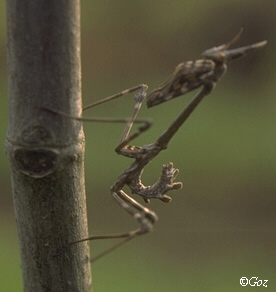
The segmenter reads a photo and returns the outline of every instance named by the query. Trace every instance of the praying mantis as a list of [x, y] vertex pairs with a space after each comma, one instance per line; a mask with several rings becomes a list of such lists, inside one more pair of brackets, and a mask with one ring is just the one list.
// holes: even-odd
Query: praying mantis
[[[127, 123], [118, 144], [114, 150], [119, 154], [134, 159], [134, 160], [126, 170], [120, 174], [110, 189], [110, 194], [117, 204], [133, 217], [139, 224], [139, 228], [128, 232], [102, 235], [96, 235], [70, 242], [66, 248], [78, 243], [86, 241], [100, 239], [123, 238], [123, 240], [97, 256], [91, 260], [93, 262], [128, 241], [136, 237], [147, 233], [151, 231], [158, 218], [155, 213], [138, 202], [123, 191], [123, 186], [128, 186], [133, 194], [141, 196], [147, 204], [152, 199], [158, 199], [165, 203], [169, 203], [172, 199], [167, 194], [168, 191], [182, 189], [182, 182], [174, 182], [179, 170], [175, 168], [171, 162], [163, 165], [161, 175], [155, 184], [146, 186], [142, 183], [141, 179], [144, 168], [162, 151], [166, 149], [171, 140], [183, 124], [202, 100], [205, 97], [210, 94], [226, 71], [228, 63], [237, 58], [248, 55], [248, 54], [264, 47], [268, 41], [264, 41], [247, 46], [234, 49], [229, 48], [241, 37], [242, 30], [228, 43], [207, 50], [202, 53], [202, 59], [180, 63], [175, 69], [171, 77], [147, 96], [148, 85], [142, 84], [138, 85], [84, 107], [83, 111], [118, 98], [124, 95], [137, 91], [134, 97], [135, 105], [130, 118], [124, 119], [104, 119], [77, 117], [56, 110], [43, 108], [54, 114], [58, 114], [68, 118], [72, 118], [81, 121], [91, 121]], [[163, 132], [155, 142], [138, 147], [129, 145], [129, 143], [151, 126], [151, 120], [138, 118], [137, 115], [145, 98], [147, 99], [147, 107], [150, 108], [161, 104], [182, 95], [201, 87], [202, 88], [193, 98], [184, 109], [165, 131]], [[129, 134], [134, 124], [139, 124], [138, 130], [131, 134]]]

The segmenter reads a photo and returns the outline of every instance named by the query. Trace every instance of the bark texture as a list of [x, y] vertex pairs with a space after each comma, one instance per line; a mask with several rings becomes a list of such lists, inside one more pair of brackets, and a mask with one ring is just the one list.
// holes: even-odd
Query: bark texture
[[15, 215], [17, 223], [24, 289], [25, 292], [64, 291], [91, 291], [91, 278], [89, 258], [89, 248], [87, 243], [77, 244], [56, 255], [68, 242], [87, 237], [87, 220], [84, 184], [84, 136], [81, 122], [76, 121], [43, 111], [43, 107], [51, 108], [75, 115], [80, 115], [81, 111], [80, 37], [80, 0], [7, 0], [8, 40], [8, 81], [9, 103], [9, 123], [6, 141], [6, 150], [10, 163]]

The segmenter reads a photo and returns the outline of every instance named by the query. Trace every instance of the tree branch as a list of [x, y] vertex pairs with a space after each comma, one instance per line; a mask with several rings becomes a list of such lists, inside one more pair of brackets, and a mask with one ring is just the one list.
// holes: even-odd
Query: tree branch
[[69, 119], [40, 110], [41, 107], [53, 108], [74, 115], [80, 115], [81, 111], [80, 36], [80, 9], [78, 0], [50, 0], [46, 1], [30, 0], [7, 0], [8, 37], [8, 80], [9, 102], [9, 123], [6, 141], [6, 150], [10, 161], [14, 206], [18, 231], [24, 287], [25, 292], [56, 291], [90, 291], [91, 279], [88, 245], [84, 243], [73, 246], [56, 257], [57, 252], [70, 242], [87, 236], [87, 224], [84, 182], [84, 136], [81, 122]]

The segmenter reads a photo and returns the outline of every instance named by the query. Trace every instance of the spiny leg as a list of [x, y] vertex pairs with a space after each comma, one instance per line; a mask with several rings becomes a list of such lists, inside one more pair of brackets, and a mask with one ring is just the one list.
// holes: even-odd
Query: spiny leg
[[[114, 95], [108, 97], [101, 100], [88, 105], [83, 108], [83, 111], [112, 100], [135, 91], [139, 90], [139, 92], [135, 94], [134, 98], [135, 100], [135, 104], [134, 109], [132, 114], [128, 120], [124, 119], [115, 119], [111, 121], [114, 122], [119, 122], [123, 121], [123, 122], [127, 121], [127, 124], [125, 128], [119, 141], [119, 144], [122, 148], [121, 144], [126, 145], [128, 142], [136, 137], [127, 139], [127, 138], [132, 127], [134, 122], [137, 123], [141, 123], [141, 122], [145, 124], [145, 126], [141, 128], [142, 129], [137, 132], [139, 132], [137, 135], [149, 128], [151, 125], [151, 121], [146, 119], [140, 120], [142, 119], [135, 121], [135, 120], [140, 109], [147, 92], [148, 86], [144, 84], [140, 84], [140, 85], [132, 87]], [[117, 149], [118, 145], [116, 148]]]
[[[132, 216], [139, 222], [141, 228], [124, 234], [119, 234], [120, 238], [123, 235], [126, 237], [125, 239], [112, 246], [106, 250], [94, 257], [90, 260], [92, 263], [116, 249], [129, 241], [139, 235], [142, 235], [151, 231], [153, 225], [158, 219], [157, 215], [153, 212], [139, 203], [122, 191], [120, 191], [116, 194], [115, 192], [113, 195], [113, 199], [122, 207]], [[138, 211], [135, 211], [130, 208], [130, 205], [137, 209]], [[138, 212], [139, 210], [144, 216], [144, 217]]]
[[[141, 84], [130, 88], [116, 94], [95, 102], [84, 107], [82, 111], [92, 108], [120, 97], [138, 90], [140, 91], [134, 96], [135, 102], [134, 109], [130, 118], [91, 118], [79, 116], [75, 116], [61, 111], [43, 107], [41, 109], [46, 111], [79, 121], [95, 122], [108, 123], [126, 123], [126, 126], [122, 134], [118, 144], [115, 149], [116, 153], [117, 152], [131, 141], [137, 137], [143, 132], [147, 130], [152, 124], [152, 122], [150, 119], [146, 119], [140, 118], [141, 119], [136, 119], [138, 113], [141, 107], [143, 101], [146, 96], [148, 86], [144, 84]], [[139, 127], [137, 131], [130, 136], [129, 137], [129, 133], [133, 125], [134, 124], [144, 124]]]
[[[129, 134], [130, 131], [140, 109], [147, 92], [148, 86], [144, 84], [140, 84], [140, 85], [127, 89], [121, 92], [93, 103], [84, 107], [83, 111], [112, 100], [135, 91], [139, 90], [139, 92], [135, 94], [134, 98], [135, 100], [135, 104], [133, 112], [129, 119], [115, 119], [111, 121], [114, 122], [127, 122], [127, 124], [125, 128], [119, 141], [119, 145], [124, 142]], [[136, 123], [145, 123], [146, 129], [151, 125], [151, 121], [145, 119], [143, 120], [137, 120]], [[87, 119], [84, 120], [88, 121]], [[101, 120], [102, 121], [106, 119]]]
[[[139, 235], [146, 233], [150, 231], [154, 223], [156, 223], [158, 219], [157, 215], [152, 211], [145, 207], [129, 196], [123, 191], [121, 190], [117, 192], [118, 197], [115, 197], [114, 198], [117, 202], [120, 205], [132, 216], [138, 221], [140, 225], [140, 229], [130, 233], [130, 237], [134, 234]], [[135, 209], [138, 211], [132, 210], [131, 206]], [[117, 198], [119, 197], [122, 200], [117, 200]]]
[[[107, 235], [93, 236], [72, 242], [69, 244], [70, 246], [81, 242], [94, 240], [99, 239], [108, 239], [125, 238], [125, 239], [107, 249], [90, 260], [91, 262], [95, 262], [95, 261], [109, 253], [137, 236], [142, 235], [151, 231], [153, 225], [158, 219], [157, 215], [151, 211], [147, 208], [140, 204], [121, 190], [117, 192], [111, 192], [112, 197], [121, 207], [135, 219], [137, 220], [140, 225], [139, 229], [134, 230], [124, 233], [109, 234]], [[136, 211], [131, 208], [132, 206]]]
[[[140, 223], [140, 228], [135, 230], [123, 233], [119, 233], [103, 235], [98, 235], [92, 236], [71, 242], [70, 245], [86, 241], [94, 240], [99, 239], [109, 239], [120, 238], [131, 237], [149, 232], [151, 230], [152, 226], [158, 219], [156, 214], [140, 204], [121, 190], [117, 192], [111, 192], [111, 196], [116, 202], [118, 204], [128, 213], [136, 219]], [[138, 211], [132, 210], [131, 206], [136, 210]], [[139, 213], [140, 211], [144, 216]]]
[[147, 130], [152, 124], [151, 120], [147, 119], [143, 119], [142, 122], [143, 120], [144, 125], [138, 128], [138, 130], [131, 135], [129, 136], [130, 131], [134, 123], [140, 122], [139, 121], [139, 119], [136, 119], [138, 113], [146, 96], [148, 87], [149, 86], [141, 84], [143, 85], [140, 85], [140, 90], [134, 97], [135, 101], [136, 101], [133, 112], [127, 123], [127, 124], [122, 134], [118, 144], [115, 149], [115, 151], [119, 154], [121, 149], [125, 146], [131, 141], [137, 137], [143, 132]]
[[104, 98], [100, 100], [87, 105], [83, 107], [83, 111], [84, 111], [91, 108], [95, 107], [99, 105], [110, 101], [120, 97], [127, 94], [134, 92], [138, 90], [142, 90], [147, 89], [147, 85], [143, 84], [142, 84], [135, 86], [128, 89], [122, 91], [118, 93], [108, 97]]

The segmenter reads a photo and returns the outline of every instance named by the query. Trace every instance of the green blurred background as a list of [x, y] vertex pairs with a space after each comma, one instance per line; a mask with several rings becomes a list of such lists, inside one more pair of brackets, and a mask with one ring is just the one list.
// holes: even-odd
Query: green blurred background
[[[169, 205], [155, 200], [148, 206], [158, 214], [159, 218], [153, 233], [135, 240], [93, 264], [93, 287], [95, 292], [112, 291], [252, 291], [252, 286], [242, 287], [239, 283], [240, 277], [268, 279], [268, 291], [276, 291], [275, 275], [276, 267], [275, 197], [276, 183], [276, 140], [275, 129], [276, 87], [275, 80], [276, 22], [275, 18], [276, 2], [272, 0], [151, 1], [147, 0], [133, 1], [118, 0], [94, 1], [83, 0], [82, 5], [82, 64], [84, 105], [140, 83], [148, 83], [150, 91], [167, 79], [178, 63], [199, 58], [202, 51], [229, 41], [244, 26], [244, 32], [237, 46], [246, 45], [268, 39], [268, 44], [266, 48], [250, 56], [231, 63], [228, 72], [216, 89], [200, 106], [172, 141], [168, 148], [146, 169], [143, 178], [145, 184], [154, 183], [159, 176], [162, 164], [172, 161], [181, 171], [176, 180], [184, 182], [183, 190], [169, 193], [174, 199]], [[121, 172], [130, 164], [131, 160], [115, 154], [113, 150], [121, 134], [122, 125], [91, 124], [85, 124], [86, 141], [86, 175], [88, 210], [90, 234], [99, 234], [129, 230], [136, 227], [136, 223], [109, 198], [109, 188]], [[7, 125], [6, 32], [5, 1], [0, 1], [0, 68], [1, 120], [0, 135], [2, 147], [0, 154], [1, 175], [0, 246], [0, 291], [22, 291], [22, 283], [15, 221], [13, 211], [8, 162], [4, 152], [4, 142]], [[155, 126], [133, 143], [137, 146], [153, 142], [179, 113], [194, 93], [192, 93], [148, 110], [144, 104], [139, 117], [151, 117]], [[132, 96], [125, 96], [120, 100], [104, 105], [85, 115], [91, 116], [124, 117], [129, 115], [133, 105]], [[110, 245], [111, 241], [90, 244], [93, 256]]]

